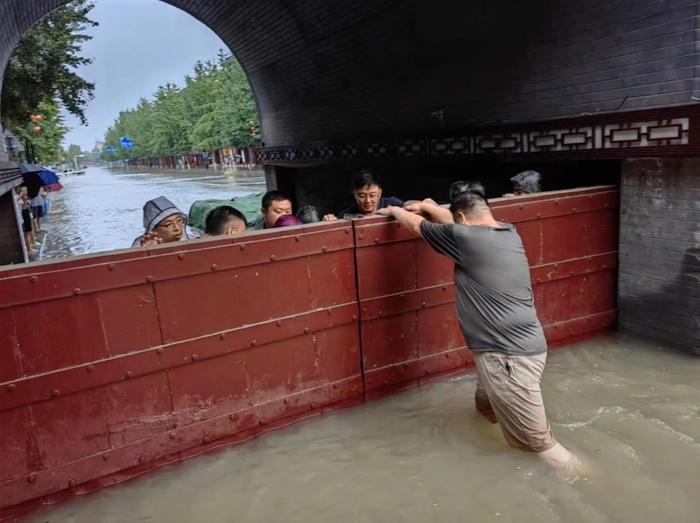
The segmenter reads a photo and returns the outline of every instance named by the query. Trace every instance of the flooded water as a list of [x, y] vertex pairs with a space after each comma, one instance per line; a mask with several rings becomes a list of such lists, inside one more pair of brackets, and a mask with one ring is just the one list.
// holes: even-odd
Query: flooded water
[[238, 446], [213, 453], [34, 514], [29, 522], [304, 522], [567, 522], [700, 522], [700, 359], [692, 355], [619, 335], [594, 340], [550, 352], [543, 383], [545, 401], [556, 437], [579, 455], [591, 471], [571, 483], [554, 476], [535, 456], [507, 448], [497, 426], [491, 425], [475, 413], [472, 400], [476, 381], [471, 374], [307, 421]]
[[42, 260], [81, 254], [100, 252], [131, 247], [133, 240], [143, 232], [142, 208], [146, 201], [158, 196], [165, 196], [186, 213], [194, 201], [204, 199], [227, 199], [266, 189], [262, 171], [242, 171], [235, 177], [226, 176], [222, 171], [179, 171], [133, 172], [117, 169], [89, 168], [85, 176], [61, 176], [61, 182], [64, 187], [62, 191], [50, 194], [51, 208], [49, 216], [42, 221], [42, 228], [47, 231], [47, 238], [42, 250]]

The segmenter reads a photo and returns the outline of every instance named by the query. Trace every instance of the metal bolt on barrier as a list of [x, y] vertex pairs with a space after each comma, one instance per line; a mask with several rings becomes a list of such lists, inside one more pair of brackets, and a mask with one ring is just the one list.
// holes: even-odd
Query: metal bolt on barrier
[[148, 283], [152, 283], [154, 280], [153, 276], [149, 275], [147, 277], [146, 275], [146, 280]]
[[184, 254], [180, 253], [179, 255], [178, 253], [177, 259], [181, 261], [184, 260]]
[[95, 371], [95, 366], [91, 364], [86, 367], [86, 371], [90, 373]]
[[138, 458], [138, 462], [141, 463], [143, 463], [145, 461], [145, 457], [143, 456], [139, 456]]
[[114, 271], [115, 267], [116, 266], [112, 263], [109, 263], [107, 267], [108, 271]]
[[128, 378], [132, 378], [134, 375], [132, 371], [128, 371], [125, 373], [125, 377]]
[[70, 479], [68, 483], [69, 487], [75, 487], [78, 483], [79, 482], [75, 479]]
[[240, 249], [241, 251], [245, 251], [247, 247], [245, 246], [247, 245], [244, 244], [240, 245]]
[[52, 392], [52, 396], [55, 397], [59, 396], [60, 394], [60, 390], [58, 389], [54, 389]]
[[276, 259], [276, 255], [272, 254], [273, 255], [269, 255], [271, 256], [269, 257], [271, 261], [275, 261]]
[[33, 283], [37, 283], [38, 279], [36, 276], [32, 276], [29, 278], [29, 282], [33, 284]]
[[170, 432], [169, 434], [169, 438], [172, 440], [176, 439], [176, 434], [174, 432]]
[[311, 330], [309, 327], [305, 327], [304, 330], [304, 332], [308, 334], [309, 332], [310, 334]]
[[191, 356], [191, 360], [194, 361], [198, 361], [200, 358], [198, 354], [194, 354]]
[[8, 384], [7, 387], [8, 391], [14, 391], [16, 389], [16, 385], [14, 384]]
[[296, 242], [300, 242], [302, 239], [300, 235], [295, 235], [294, 239], [295, 239]]
[[81, 293], [81, 289], [79, 288], [74, 288], [73, 290], [73, 294], [76, 295], [82, 294]]
[[253, 347], [257, 345], [257, 340], [253, 339], [252, 341], [251, 339], [250, 346]]
[[29, 474], [26, 479], [28, 483], [32, 484], [36, 482], [37, 477], [36, 474]]
[[218, 267], [218, 265], [216, 264], [212, 264], [211, 266], [211, 270], [214, 271], [216, 271]]
[[282, 325], [282, 321], [281, 320], [277, 320], [275, 324], [276, 324], [276, 326], [280, 327]]
[[236, 419], [236, 415], [234, 414], [229, 414], [228, 418], [230, 419], [228, 420], [235, 421]]
[[321, 248], [322, 252], [328, 252], [328, 247], [324, 246]]
[[224, 341], [226, 337], [224, 333], [220, 333], [222, 334], [219, 334], [218, 338], [220, 339], [218, 340]]
[[164, 350], [162, 348], [158, 348], [157, 350], [156, 348], [156, 354], [161, 355], [163, 354]]

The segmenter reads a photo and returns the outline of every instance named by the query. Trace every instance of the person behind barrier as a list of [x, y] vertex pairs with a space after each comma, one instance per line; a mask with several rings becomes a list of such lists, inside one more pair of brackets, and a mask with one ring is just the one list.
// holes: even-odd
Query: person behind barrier
[[302, 206], [297, 212], [296, 216], [302, 223], [306, 224], [318, 222], [320, 221], [319, 214], [315, 206], [309, 205]]
[[262, 199], [262, 206], [261, 211], [262, 215], [256, 223], [249, 228], [252, 230], [260, 230], [273, 228], [278, 218], [283, 215], [292, 214], [292, 203], [290, 198], [281, 191], [273, 190], [266, 192]]
[[383, 197], [381, 182], [378, 177], [368, 170], [364, 170], [357, 173], [353, 180], [353, 193], [355, 200], [355, 204], [339, 213], [338, 216], [332, 214], [328, 214], [323, 217], [323, 221], [330, 221], [338, 219], [349, 219], [366, 217], [373, 214], [389, 205], [398, 206], [403, 206], [405, 202], [395, 197]]
[[143, 222], [145, 233], [134, 240], [132, 247], [151, 247], [163, 243], [169, 243], [187, 239], [185, 227], [187, 219], [186, 215], [164, 196], [160, 196], [151, 200], [147, 201], [143, 208]]
[[205, 223], [205, 233], [203, 238], [211, 238], [224, 235], [237, 235], [246, 231], [247, 223], [245, 216], [238, 210], [231, 206], [219, 206], [208, 213]]
[[483, 185], [477, 182], [456, 182], [450, 189], [451, 203], [449, 210], [429, 200], [408, 205], [406, 210], [394, 205], [380, 210], [380, 214], [391, 215], [402, 225], [424, 240], [435, 250], [454, 261], [454, 278], [457, 291], [457, 310], [459, 322], [467, 344], [473, 353], [477, 370], [476, 409], [493, 422], [498, 422], [507, 442], [514, 447], [536, 453], [551, 465], [568, 469], [577, 463], [569, 452], [553, 437], [545, 412], [540, 386], [540, 382], [546, 359], [547, 343], [535, 310], [528, 264], [522, 240], [513, 225], [496, 221], [492, 215]]
[[541, 192], [541, 174], [534, 170], [526, 170], [517, 174], [510, 179], [513, 185], [513, 192], [504, 194], [503, 197], [513, 197], [528, 194], [532, 194]]

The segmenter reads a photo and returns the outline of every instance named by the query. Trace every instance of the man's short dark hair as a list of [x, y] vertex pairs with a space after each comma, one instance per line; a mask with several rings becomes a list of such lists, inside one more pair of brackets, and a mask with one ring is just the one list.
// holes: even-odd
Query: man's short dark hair
[[451, 184], [449, 193], [450, 203], [450, 211], [454, 213], [458, 211], [461, 211], [467, 214], [473, 214], [480, 212], [489, 207], [485, 189], [482, 183], [475, 181], [457, 181]]
[[219, 235], [224, 234], [227, 226], [231, 220], [232, 217], [241, 220], [247, 228], [247, 221], [243, 213], [235, 208], [230, 206], [220, 206], [209, 212], [205, 221], [205, 233], [211, 235]]
[[271, 190], [264, 194], [262, 201], [262, 209], [267, 210], [274, 201], [291, 201], [291, 198], [284, 193], [280, 191], [276, 190]]
[[353, 179], [353, 186], [356, 191], [364, 187], [375, 185], [381, 188], [382, 187], [380, 178], [368, 170], [362, 170], [355, 175]]

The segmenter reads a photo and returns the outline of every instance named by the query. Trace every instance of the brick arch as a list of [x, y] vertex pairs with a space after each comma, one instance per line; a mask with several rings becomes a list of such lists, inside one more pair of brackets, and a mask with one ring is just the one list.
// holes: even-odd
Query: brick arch
[[[238, 58], [249, 78], [261, 115], [263, 140], [269, 146], [365, 141], [400, 136], [433, 136], [478, 127], [693, 103], [696, 92], [696, 23], [700, 2], [690, 2], [678, 7], [654, 0], [639, 0], [631, 12], [629, 0], [585, 2], [522, 2], [515, 0], [426, 3], [418, 0], [336, 0], [271, 1], [163, 0], [191, 14], [218, 34]], [[0, 67], [2, 71], [19, 37], [42, 16], [66, 2], [62, 0], [4, 0], [0, 5]]]

